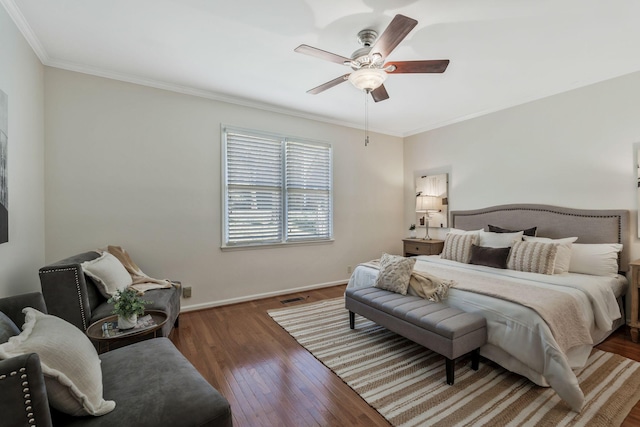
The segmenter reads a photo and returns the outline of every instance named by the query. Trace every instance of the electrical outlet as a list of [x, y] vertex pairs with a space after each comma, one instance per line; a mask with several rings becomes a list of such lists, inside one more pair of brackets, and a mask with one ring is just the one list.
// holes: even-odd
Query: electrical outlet
[[182, 294], [183, 298], [190, 298], [192, 295], [192, 287], [190, 286], [186, 287], [183, 287], [183, 289]]
[[350, 265], [348, 266], [347, 267], [347, 273], [350, 274], [352, 273], [352, 266]]

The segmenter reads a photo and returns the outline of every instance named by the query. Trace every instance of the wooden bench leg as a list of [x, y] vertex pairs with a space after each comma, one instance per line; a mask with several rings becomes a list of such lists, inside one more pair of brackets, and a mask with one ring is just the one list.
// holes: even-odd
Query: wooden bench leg
[[446, 380], [448, 385], [453, 385], [454, 383], [454, 375], [455, 361], [451, 359], [447, 358], [446, 359]]
[[472, 369], [476, 371], [479, 369], [480, 349], [481, 348], [478, 348], [472, 351]]
[[349, 311], [349, 315], [350, 329], [354, 329], [355, 327], [355, 313], [351, 311]]

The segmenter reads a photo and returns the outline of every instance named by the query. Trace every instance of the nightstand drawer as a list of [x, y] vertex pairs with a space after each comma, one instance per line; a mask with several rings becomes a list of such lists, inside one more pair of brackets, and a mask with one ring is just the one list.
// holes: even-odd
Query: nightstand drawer
[[440, 240], [432, 240], [410, 239], [404, 239], [404, 256], [427, 255], [436, 255], [441, 253], [443, 248], [444, 242]]

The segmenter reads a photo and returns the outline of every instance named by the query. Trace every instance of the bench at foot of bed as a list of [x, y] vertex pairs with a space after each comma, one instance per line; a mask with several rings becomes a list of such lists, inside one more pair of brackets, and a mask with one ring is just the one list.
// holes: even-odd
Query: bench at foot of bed
[[479, 366], [479, 348], [486, 343], [487, 337], [486, 319], [478, 314], [470, 313], [439, 303], [408, 295], [403, 295], [373, 287], [347, 289], [345, 295], [345, 307], [349, 310], [351, 330], [355, 328], [355, 313], [361, 315], [384, 327], [446, 357], [446, 374], [447, 384], [454, 384], [454, 360], [461, 356], [472, 353], [472, 369], [477, 370]]

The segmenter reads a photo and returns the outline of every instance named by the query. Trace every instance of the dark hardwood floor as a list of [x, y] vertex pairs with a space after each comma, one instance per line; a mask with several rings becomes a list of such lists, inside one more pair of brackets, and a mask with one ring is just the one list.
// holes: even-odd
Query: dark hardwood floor
[[[303, 348], [266, 314], [266, 310], [343, 296], [345, 288], [338, 286], [180, 314], [180, 327], [171, 334], [172, 341], [210, 383], [230, 401], [235, 427], [254, 426], [389, 426], [386, 420], [367, 404], [347, 385]], [[625, 326], [616, 332], [597, 348], [612, 352], [640, 361], [640, 344], [631, 343], [628, 330]], [[622, 426], [640, 426], [640, 404], [636, 404]], [[303, 297], [304, 301], [286, 304], [280, 301], [296, 297]]]

